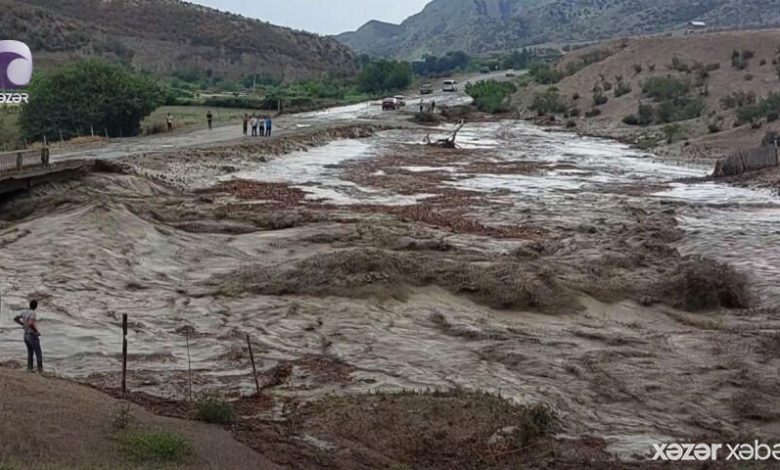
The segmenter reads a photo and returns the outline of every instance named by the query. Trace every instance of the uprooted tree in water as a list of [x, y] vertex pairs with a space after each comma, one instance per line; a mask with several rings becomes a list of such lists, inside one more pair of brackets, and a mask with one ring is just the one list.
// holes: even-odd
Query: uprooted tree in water
[[457, 135], [462, 128], [466, 122], [462, 121], [450, 137], [442, 139], [438, 139], [435, 141], [431, 141], [430, 134], [426, 135], [425, 143], [431, 146], [435, 146], [443, 148], [457, 148], [456, 141]]

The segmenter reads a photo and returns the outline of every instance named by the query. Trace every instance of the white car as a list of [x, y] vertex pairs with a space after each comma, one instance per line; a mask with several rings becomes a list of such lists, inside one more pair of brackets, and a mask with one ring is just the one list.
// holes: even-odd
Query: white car
[[457, 85], [457, 81], [453, 80], [445, 80], [443, 83], [442, 87], [442, 91], [445, 92], [457, 92], [458, 89]]

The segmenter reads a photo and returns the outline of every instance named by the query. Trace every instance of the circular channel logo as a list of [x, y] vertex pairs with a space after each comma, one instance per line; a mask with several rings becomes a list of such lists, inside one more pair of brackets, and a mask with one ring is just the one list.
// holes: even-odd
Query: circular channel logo
[[32, 76], [33, 64], [32, 54], [30, 48], [22, 42], [13, 40], [2, 40], [0, 43], [0, 90], [10, 90], [22, 88], [29, 84]]

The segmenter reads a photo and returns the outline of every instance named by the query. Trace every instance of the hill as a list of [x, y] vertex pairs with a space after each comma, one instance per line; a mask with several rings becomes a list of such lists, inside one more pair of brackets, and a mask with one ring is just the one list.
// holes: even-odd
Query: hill
[[550, 42], [559, 43], [590, 41], [684, 29], [687, 23], [693, 20], [704, 21], [712, 28], [742, 28], [780, 25], [780, 10], [774, 0], [578, 0], [434, 0], [419, 13], [393, 28], [389, 24], [378, 31], [375, 24], [370, 23], [353, 32], [340, 35], [336, 38], [359, 52], [379, 56], [394, 56], [412, 59], [430, 53], [436, 55], [458, 50], [476, 54]]
[[[759, 102], [771, 93], [780, 91], [780, 29], [754, 31], [732, 31], [688, 36], [652, 37], [606, 42], [567, 54], [555, 67], [562, 71], [574, 71], [554, 85], [562, 98], [584, 113], [572, 120], [581, 132], [623, 138], [635, 142], [654, 141], [662, 143], [660, 151], [692, 158], [714, 158], [733, 151], [757, 146], [768, 131], [780, 131], [780, 120], [764, 117], [753, 122], [740, 122], [736, 115], [740, 105], [729, 98], [738, 98], [746, 104]], [[637, 113], [639, 104], [658, 106], [658, 102], [642, 90], [651, 78], [670, 77], [691, 85], [689, 96], [704, 103], [700, 116], [677, 121], [681, 131], [671, 146], [663, 143], [662, 124], [643, 126], [625, 124], [624, 118]], [[547, 89], [549, 85], [532, 85], [523, 89], [514, 99], [521, 108], [528, 107], [534, 95]], [[601, 105], [594, 106], [594, 88], [605, 89], [605, 83], [610, 83], [610, 90], [603, 92], [609, 101]], [[732, 62], [734, 51], [751, 57], [740, 64]], [[620, 81], [631, 91], [616, 97], [615, 89]], [[585, 117], [584, 112], [598, 108], [599, 116]]]
[[333, 39], [275, 26], [264, 22], [176, 0], [0, 0], [0, 37], [24, 41], [32, 48], [37, 64], [45, 67], [71, 60], [75, 57], [102, 57], [122, 61], [160, 76], [199, 70], [222, 78], [237, 79], [253, 73], [288, 80], [317, 77], [327, 73], [347, 73], [353, 71], [354, 55], [350, 50]]

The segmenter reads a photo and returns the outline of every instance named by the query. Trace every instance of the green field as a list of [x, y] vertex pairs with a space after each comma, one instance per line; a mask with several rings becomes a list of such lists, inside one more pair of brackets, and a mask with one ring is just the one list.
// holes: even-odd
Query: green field
[[203, 106], [162, 106], [156, 110], [142, 121], [142, 130], [143, 134], [152, 134], [166, 131], [166, 119], [169, 112], [173, 115], [175, 129], [199, 127], [207, 127], [206, 113], [211, 110], [213, 117], [213, 121], [215, 125], [240, 122], [245, 113], [250, 114], [259, 112], [256, 110], [232, 108], [211, 108]]

